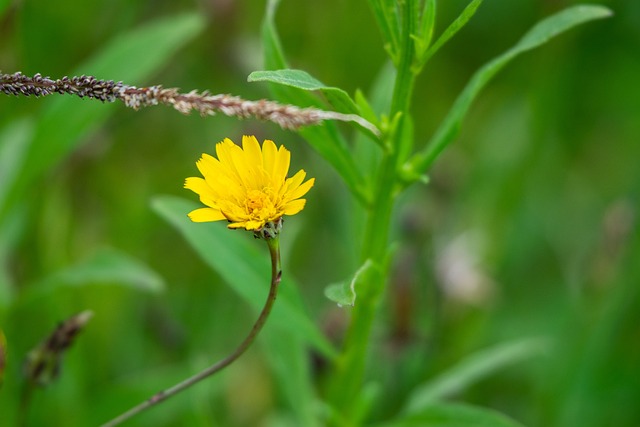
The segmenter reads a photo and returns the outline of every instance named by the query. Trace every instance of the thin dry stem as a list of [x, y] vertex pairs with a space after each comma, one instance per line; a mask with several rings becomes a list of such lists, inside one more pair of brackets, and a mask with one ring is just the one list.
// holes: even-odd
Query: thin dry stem
[[55, 80], [36, 73], [32, 78], [17, 72], [13, 74], [0, 74], [0, 91], [8, 95], [23, 96], [47, 96], [55, 93], [68, 94], [96, 99], [106, 102], [123, 101], [126, 106], [136, 110], [143, 107], [162, 104], [171, 106], [183, 114], [187, 114], [194, 110], [205, 116], [221, 113], [230, 116], [241, 118], [254, 117], [258, 119], [273, 122], [285, 129], [297, 129], [304, 126], [316, 125], [326, 120], [354, 122], [378, 136], [380, 132], [375, 126], [358, 115], [341, 113], [311, 108], [302, 108], [266, 100], [251, 101], [227, 94], [213, 95], [206, 91], [202, 92], [192, 91], [188, 93], [181, 93], [175, 88], [164, 88], [160, 85], [140, 88], [109, 80], [99, 80], [92, 76], [65, 77]]

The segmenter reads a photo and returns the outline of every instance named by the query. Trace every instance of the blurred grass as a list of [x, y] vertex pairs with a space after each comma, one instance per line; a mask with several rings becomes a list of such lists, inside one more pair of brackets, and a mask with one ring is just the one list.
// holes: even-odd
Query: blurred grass
[[[459, 392], [454, 399], [499, 410], [527, 425], [560, 426], [637, 425], [640, 421], [640, 367], [639, 229], [640, 185], [640, 87], [640, 8], [635, 0], [601, 2], [614, 9], [615, 17], [568, 33], [542, 49], [519, 58], [485, 89], [462, 128], [462, 135], [438, 162], [429, 185], [411, 188], [397, 212], [395, 236], [403, 244], [372, 354], [371, 381], [385, 381], [384, 397], [374, 409], [381, 422], [400, 409], [414, 388], [484, 348], [525, 337], [547, 336], [552, 344], [544, 356], [511, 366]], [[97, 313], [67, 356], [60, 381], [34, 397], [30, 426], [63, 419], [66, 426], [94, 425], [227, 353], [250, 327], [254, 314], [196, 255], [177, 232], [150, 209], [150, 200], [159, 193], [191, 197], [182, 187], [183, 178], [196, 174], [195, 160], [222, 138], [251, 134], [286, 144], [293, 152], [294, 166], [318, 178], [303, 215], [290, 219], [283, 237], [285, 274], [295, 278], [314, 321], [331, 336], [339, 336], [346, 314], [322, 296], [324, 285], [345, 279], [356, 267], [357, 254], [348, 253], [350, 225], [346, 190], [336, 174], [296, 135], [260, 122], [180, 115], [162, 107], [134, 112], [116, 104], [105, 124], [82, 138], [80, 147], [22, 189], [16, 200], [16, 216], [3, 219], [0, 250], [15, 304], [0, 307], [0, 326], [5, 332], [9, 349], [8, 373], [0, 393], [0, 415], [15, 413], [21, 357], [61, 320], [86, 308]], [[163, 17], [194, 11], [193, 2], [47, 2], [39, 0], [0, 6], [0, 69], [61, 77], [100, 51], [110, 39]], [[366, 2], [325, 1], [301, 4], [284, 0], [275, 20], [291, 65], [349, 93], [369, 89], [386, 58]], [[265, 86], [245, 83], [249, 73], [260, 68], [259, 33], [262, 3], [214, 1], [198, 5], [197, 13], [208, 23], [202, 32], [144, 80], [124, 82], [140, 86], [158, 84], [259, 98], [267, 95]], [[484, 3], [470, 23], [431, 60], [418, 83], [414, 100], [417, 146], [424, 144], [476, 68], [514, 43], [534, 22], [574, 2], [525, 1]], [[130, 425], [287, 425], [287, 391], [279, 389], [269, 364], [277, 365], [277, 353], [264, 357], [255, 348], [235, 367]], [[34, 283], [77, 263], [105, 247], [113, 247], [144, 263], [167, 283], [163, 294], [154, 295], [108, 284], [62, 289], [28, 302], [19, 299]], [[19, 125], [44, 112], [59, 100], [13, 98], [0, 96], [0, 130]], [[466, 1], [439, 2], [437, 34], [467, 5]], [[473, 275], [453, 280], [441, 272], [445, 265], [468, 269]], [[460, 235], [475, 235], [451, 258], [442, 257]], [[69, 103], [86, 107], [92, 102], [68, 98]], [[323, 361], [317, 359], [316, 374], [322, 376]]]

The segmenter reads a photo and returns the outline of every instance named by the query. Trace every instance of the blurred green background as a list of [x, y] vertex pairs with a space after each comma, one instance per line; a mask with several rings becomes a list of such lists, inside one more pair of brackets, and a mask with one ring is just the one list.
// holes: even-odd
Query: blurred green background
[[[475, 352], [497, 344], [530, 337], [546, 339], [544, 350], [487, 376], [452, 395], [451, 399], [494, 408], [530, 426], [635, 426], [640, 424], [640, 211], [640, 1], [601, 1], [615, 12], [613, 18], [583, 25], [511, 64], [486, 89], [464, 123], [461, 138], [438, 160], [429, 185], [411, 187], [397, 210], [393, 238], [401, 244], [371, 351], [373, 363], [369, 378], [382, 388], [372, 421], [392, 418], [415, 387]], [[239, 142], [243, 133], [285, 144], [292, 152], [292, 169], [304, 168], [316, 181], [304, 213], [289, 220], [282, 240], [285, 274], [297, 279], [309, 315], [330, 337], [338, 339], [349, 314], [324, 297], [322, 288], [353, 273], [358, 258], [349, 245], [349, 195], [337, 175], [299, 136], [268, 123], [222, 117], [183, 116], [164, 106], [139, 111], [69, 97], [63, 107], [56, 100], [0, 96], [0, 260], [0, 325], [8, 341], [8, 366], [0, 396], [0, 425], [14, 425], [22, 360], [60, 321], [88, 308], [96, 314], [65, 357], [61, 379], [34, 394], [27, 425], [93, 426], [230, 352], [249, 329], [256, 315], [194, 252], [173, 227], [151, 210], [151, 199], [162, 194], [197, 199], [182, 187], [184, 178], [196, 175], [195, 161], [226, 136]], [[154, 85], [236, 94], [251, 100], [269, 96], [265, 85], [245, 82], [249, 72], [262, 69], [260, 31], [264, 1], [154, 1], [0, 1], [0, 71], [50, 75], [97, 74], [91, 60], [114, 45], [104, 77], [136, 86]], [[327, 0], [320, 2], [282, 1], [276, 21], [291, 68], [303, 69], [325, 83], [353, 93], [357, 89], [368, 90], [386, 59], [377, 30], [365, 1]], [[536, 0], [506, 1], [486, 0], [470, 23], [429, 64], [419, 80], [414, 99], [417, 145], [424, 144], [476, 68], [514, 44], [535, 21], [577, 2]], [[286, 425], [288, 409], [259, 343], [238, 362], [217, 377], [133, 421], [129, 425], [186, 426], [247, 426]], [[133, 55], [119, 36], [165, 19], [148, 55]], [[83, 262], [101, 266], [105, 259], [123, 266], [122, 274], [94, 272], [74, 282], [69, 269]], [[437, 34], [459, 14], [466, 1], [439, 2]], [[72, 139], [69, 152], [21, 146], [33, 131], [39, 141]], [[316, 374], [321, 382], [324, 363], [316, 359]], [[64, 107], [74, 116], [54, 115]], [[266, 295], [266, 281], [255, 290]]]

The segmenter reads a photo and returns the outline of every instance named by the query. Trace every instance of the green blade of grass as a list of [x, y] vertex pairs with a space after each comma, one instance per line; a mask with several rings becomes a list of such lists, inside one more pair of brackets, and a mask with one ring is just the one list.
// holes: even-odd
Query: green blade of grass
[[53, 291], [60, 286], [81, 286], [89, 284], [117, 284], [139, 290], [155, 293], [163, 291], [165, 287], [164, 279], [140, 261], [116, 249], [105, 248], [98, 251], [75, 265], [61, 270], [47, 277], [27, 291], [27, 294]]
[[477, 352], [415, 390], [409, 398], [403, 412], [408, 414], [417, 413], [437, 401], [463, 390], [478, 381], [503, 368], [539, 354], [547, 347], [545, 339], [533, 339], [532, 338], [501, 344], [495, 347]]
[[566, 9], [538, 23], [512, 48], [483, 66], [474, 75], [457, 99], [446, 117], [423, 151], [415, 155], [403, 169], [406, 179], [412, 181], [418, 176], [425, 172], [447, 145], [451, 143], [457, 136], [462, 122], [469, 109], [471, 104], [484, 86], [508, 63], [520, 54], [537, 47], [545, 43], [554, 37], [578, 25], [592, 20], [605, 18], [611, 15], [611, 11], [603, 6], [581, 5]]
[[[449, 26], [430, 48], [427, 43], [424, 43], [424, 49], [422, 52], [418, 52], [417, 59], [418, 64], [417, 67], [417, 73], [433, 55], [448, 41], [461, 29], [462, 29], [473, 16], [481, 4], [483, 0], [473, 0], [453, 22]], [[420, 47], [419, 43], [416, 47]]]

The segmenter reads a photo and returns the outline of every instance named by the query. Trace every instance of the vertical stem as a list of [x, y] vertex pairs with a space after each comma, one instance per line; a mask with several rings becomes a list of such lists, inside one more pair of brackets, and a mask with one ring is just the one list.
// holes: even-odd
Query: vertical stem
[[[363, 380], [370, 337], [378, 306], [386, 284], [386, 271], [385, 264], [388, 246], [391, 218], [394, 205], [398, 181], [397, 167], [400, 153], [409, 151], [411, 147], [400, 147], [402, 123], [400, 122], [397, 129], [389, 136], [391, 149], [382, 160], [376, 181], [374, 203], [368, 214], [363, 245], [362, 260], [370, 259], [382, 267], [380, 275], [373, 275], [368, 283], [362, 285], [358, 292], [358, 298], [354, 307], [342, 354], [338, 360], [332, 381], [329, 385], [330, 400], [337, 412], [343, 416], [341, 422], [347, 425], [356, 425], [357, 400]], [[410, 69], [414, 58], [414, 48], [411, 34], [415, 34], [415, 9], [412, 0], [398, 3], [402, 20], [400, 56], [389, 118], [399, 113], [408, 117], [415, 76]]]
[[270, 313], [277, 296], [278, 286], [281, 280], [281, 268], [279, 242], [279, 237], [277, 236], [265, 239], [268, 246], [271, 258], [272, 271], [270, 291], [266, 302], [257, 320], [253, 326], [249, 334], [236, 350], [224, 359], [212, 365], [204, 370], [181, 382], [165, 390], [158, 392], [150, 398], [110, 421], [102, 425], [102, 427], [112, 427], [118, 425], [139, 413], [165, 400], [190, 387], [196, 383], [216, 373], [232, 363], [242, 355], [252, 343], [264, 325]]

